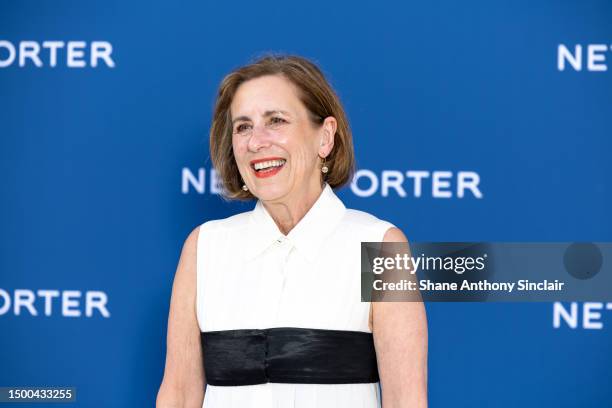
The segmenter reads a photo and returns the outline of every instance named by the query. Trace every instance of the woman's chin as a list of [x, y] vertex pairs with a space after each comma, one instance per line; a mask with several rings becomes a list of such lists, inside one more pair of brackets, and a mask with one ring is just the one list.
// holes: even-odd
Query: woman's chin
[[277, 184], [258, 183], [257, 187], [256, 187], [254, 192], [257, 198], [264, 201], [272, 201], [285, 197], [289, 190], [287, 186], [283, 185]]

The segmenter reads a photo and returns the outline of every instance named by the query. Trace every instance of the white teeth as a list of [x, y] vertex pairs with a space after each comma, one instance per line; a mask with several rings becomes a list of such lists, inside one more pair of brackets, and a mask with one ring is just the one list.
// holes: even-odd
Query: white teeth
[[271, 167], [278, 167], [282, 166], [285, 162], [285, 160], [271, 160], [269, 161], [255, 163], [253, 166], [255, 170], [260, 170], [265, 169]]

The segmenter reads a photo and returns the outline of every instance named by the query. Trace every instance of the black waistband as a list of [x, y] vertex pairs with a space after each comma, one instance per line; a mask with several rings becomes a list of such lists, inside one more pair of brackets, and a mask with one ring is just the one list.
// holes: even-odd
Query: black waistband
[[271, 382], [280, 383], [333, 384], [362, 383], [371, 383], [379, 381], [375, 351], [372, 333], [353, 331], [285, 327], [281, 328], [225, 330], [201, 332], [205, 375], [207, 384], [222, 386], [251, 385]]

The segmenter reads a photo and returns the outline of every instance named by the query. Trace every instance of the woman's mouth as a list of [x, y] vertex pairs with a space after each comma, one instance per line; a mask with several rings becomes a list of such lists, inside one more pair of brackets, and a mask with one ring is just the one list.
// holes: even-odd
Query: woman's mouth
[[280, 158], [272, 158], [268, 159], [258, 160], [251, 162], [251, 167], [254, 171], [256, 177], [261, 178], [271, 177], [279, 172], [283, 167], [287, 160]]

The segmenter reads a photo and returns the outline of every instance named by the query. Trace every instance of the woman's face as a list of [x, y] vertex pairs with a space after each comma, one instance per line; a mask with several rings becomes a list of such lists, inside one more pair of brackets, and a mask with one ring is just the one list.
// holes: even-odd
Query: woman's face
[[327, 118], [323, 126], [311, 123], [307, 110], [298, 97], [296, 88], [290, 81], [280, 76], [270, 75], [249, 80], [240, 85], [236, 92], [230, 108], [233, 125], [232, 138], [233, 150], [239, 171], [250, 192], [259, 199], [275, 201], [299, 196], [310, 189], [319, 188], [321, 183], [320, 158], [328, 155], [332, 147], [336, 123], [333, 117]]

